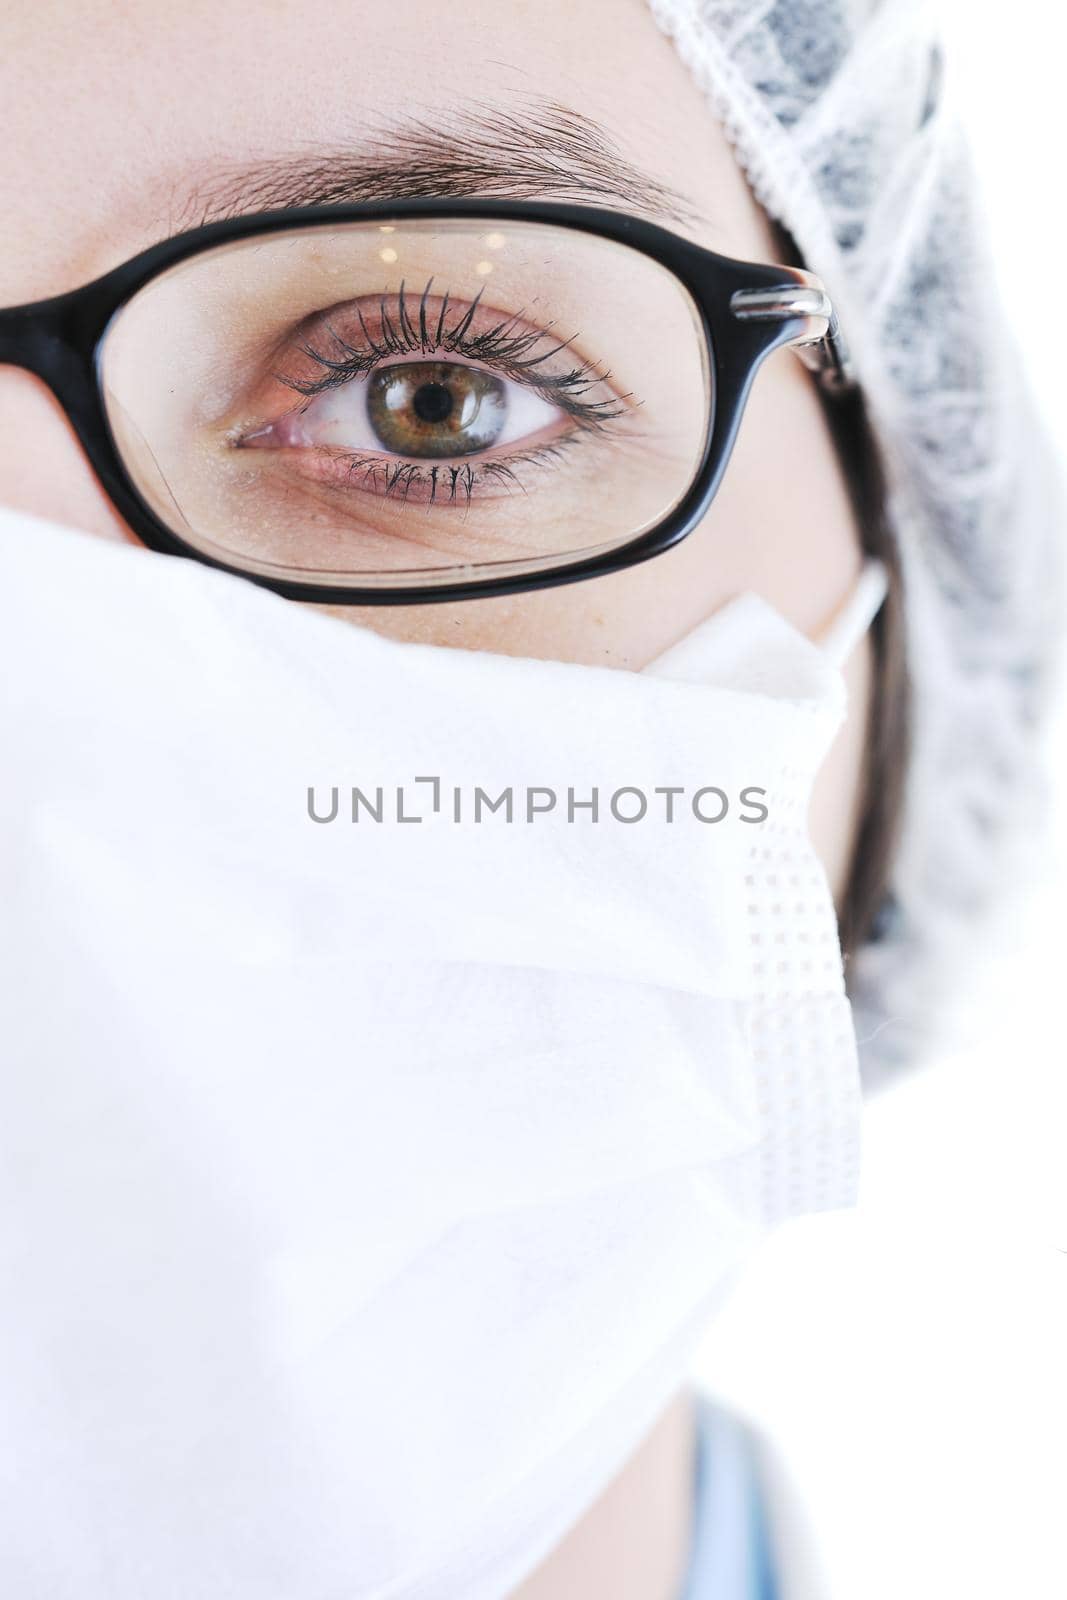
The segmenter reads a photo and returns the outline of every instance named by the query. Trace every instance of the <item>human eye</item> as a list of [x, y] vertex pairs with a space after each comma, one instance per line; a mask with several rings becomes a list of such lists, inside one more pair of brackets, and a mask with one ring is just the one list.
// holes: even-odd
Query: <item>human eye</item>
[[289, 451], [294, 470], [349, 489], [435, 506], [470, 506], [471, 499], [527, 491], [530, 478], [556, 467], [579, 445], [616, 440], [641, 403], [637, 396], [614, 388], [609, 373], [581, 350], [580, 336], [537, 324], [524, 310], [509, 312], [485, 303], [484, 286], [469, 303], [447, 289], [437, 293], [432, 276], [415, 296], [405, 285], [337, 307], [314, 318], [286, 342], [285, 363], [271, 374], [278, 385], [302, 397], [275, 417], [244, 432], [234, 441], [239, 447]]
[[110, 425], [127, 469], [155, 513], [189, 545], [242, 570], [321, 583], [392, 584], [555, 566], [628, 541], [666, 516], [691, 484], [706, 445], [711, 393], [703, 326], [685, 288], [653, 259], [596, 235], [544, 223], [419, 218], [393, 223], [341, 222], [249, 236], [195, 255], [148, 282], [119, 313], [103, 342], [99, 371]]

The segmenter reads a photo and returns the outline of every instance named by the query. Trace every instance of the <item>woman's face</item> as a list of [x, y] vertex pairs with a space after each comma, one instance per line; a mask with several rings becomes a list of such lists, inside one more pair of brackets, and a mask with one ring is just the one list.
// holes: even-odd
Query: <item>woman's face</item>
[[[0, 198], [8, 247], [0, 256], [0, 305], [32, 301], [78, 286], [162, 237], [217, 216], [292, 204], [417, 192], [564, 200], [606, 205], [657, 221], [724, 255], [774, 262], [774, 240], [706, 104], [642, 0], [462, 0], [444, 12], [428, 0], [396, 0], [385, 6], [338, 0], [313, 12], [276, 0], [169, 6], [158, 0], [102, 9], [46, 1], [34, 7], [6, 5], [0, 77], [8, 156], [0, 175]], [[741, 589], [755, 588], [804, 632], [815, 635], [848, 593], [860, 568], [860, 546], [841, 470], [810, 376], [790, 351], [772, 355], [756, 380], [724, 483], [702, 524], [680, 546], [648, 562], [599, 579], [509, 597], [408, 607], [332, 608], [336, 615], [403, 639], [638, 670]], [[108, 537], [137, 542], [98, 487], [56, 403], [36, 378], [0, 367], [0, 500]], [[844, 879], [862, 750], [868, 646], [865, 642], [848, 667], [856, 707], [820, 774], [812, 829], [836, 889]]]

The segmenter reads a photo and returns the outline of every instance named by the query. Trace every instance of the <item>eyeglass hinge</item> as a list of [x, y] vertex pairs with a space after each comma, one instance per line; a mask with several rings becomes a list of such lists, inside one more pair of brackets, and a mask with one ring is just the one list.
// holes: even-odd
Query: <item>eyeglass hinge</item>
[[816, 374], [825, 386], [833, 388], [847, 387], [855, 381], [852, 362], [829, 295], [821, 286], [792, 283], [768, 288], [736, 290], [731, 297], [730, 310], [739, 320], [776, 321], [803, 319], [810, 326], [791, 343], [801, 360]]

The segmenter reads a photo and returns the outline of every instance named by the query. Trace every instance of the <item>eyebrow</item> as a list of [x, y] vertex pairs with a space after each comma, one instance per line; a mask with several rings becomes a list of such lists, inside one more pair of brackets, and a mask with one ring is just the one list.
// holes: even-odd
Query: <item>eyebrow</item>
[[684, 225], [706, 220], [691, 200], [626, 157], [603, 126], [574, 108], [549, 100], [529, 99], [518, 112], [500, 107], [455, 107], [441, 123], [418, 117], [371, 128], [362, 146], [282, 156], [248, 166], [219, 169], [175, 208], [171, 194], [172, 234], [208, 222], [264, 210], [419, 197], [480, 197], [597, 202]]

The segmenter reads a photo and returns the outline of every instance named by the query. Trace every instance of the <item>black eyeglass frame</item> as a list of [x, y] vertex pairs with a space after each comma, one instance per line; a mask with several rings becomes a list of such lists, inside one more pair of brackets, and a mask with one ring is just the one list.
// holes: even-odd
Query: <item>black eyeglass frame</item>
[[[748, 262], [717, 254], [646, 220], [606, 208], [514, 200], [421, 198], [273, 210], [211, 223], [161, 241], [85, 285], [57, 297], [0, 310], [0, 365], [19, 366], [43, 380], [61, 405], [101, 485], [127, 524], [144, 544], [155, 551], [194, 559], [264, 586], [285, 597], [330, 604], [379, 605], [442, 602], [530, 591], [602, 576], [653, 558], [681, 541], [697, 526], [714, 498], [730, 458], [751, 384], [766, 356], [790, 344], [827, 388], [849, 387], [854, 380], [848, 355], [829, 297], [817, 276], [799, 268]], [[556, 567], [427, 585], [337, 586], [259, 573], [219, 560], [187, 543], [152, 511], [127, 470], [108, 421], [101, 380], [100, 355], [109, 326], [128, 301], [157, 275], [208, 249], [261, 234], [349, 222], [398, 222], [438, 217], [474, 221], [534, 221], [576, 230], [628, 246], [669, 270], [688, 291], [701, 319], [713, 386], [701, 461], [685, 495], [667, 516], [629, 541]]]

